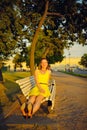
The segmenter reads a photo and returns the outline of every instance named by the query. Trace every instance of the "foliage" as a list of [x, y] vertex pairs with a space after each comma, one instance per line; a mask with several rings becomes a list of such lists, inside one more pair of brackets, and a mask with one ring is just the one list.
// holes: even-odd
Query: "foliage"
[[16, 1], [4, 0], [0, 1], [0, 11], [1, 15], [0, 20], [0, 57], [2, 57], [4, 59], [8, 57], [9, 56], [14, 56], [12, 55], [18, 51], [18, 49], [22, 49], [22, 51], [24, 51], [24, 47], [25, 45], [23, 41], [24, 38], [25, 40], [27, 36], [27, 40], [29, 35], [25, 28], [25, 25], [24, 20], [20, 13], [20, 9], [17, 7], [17, 3], [16, 2], [18, 1]]
[[[22, 59], [20, 59], [21, 63], [23, 60], [27, 61], [27, 65], [30, 61], [30, 43], [32, 43], [35, 33], [39, 27], [39, 24], [45, 11], [46, 3], [49, 2], [46, 17], [42, 25], [42, 31], [41, 28], [38, 30], [39, 34], [38, 33], [39, 38], [37, 42], [36, 50], [34, 51], [35, 55], [35, 61], [38, 62], [39, 57], [42, 56], [42, 57], [47, 55], [47, 59], [51, 59], [50, 62], [61, 61], [63, 58], [63, 49], [66, 47], [70, 47], [68, 46], [73, 45], [74, 41], [79, 42], [79, 43], [84, 45], [86, 44], [87, 34], [87, 15], [86, 17], [87, 11], [87, 4], [85, 0], [81, 3], [80, 1], [74, 0], [69, 0], [71, 1], [65, 0], [37, 0], [11, 0], [13, 1], [7, 0], [1, 0], [0, 3], [0, 11], [1, 15], [0, 20], [0, 57], [5, 58], [9, 56], [14, 56], [12, 55], [18, 53]], [[29, 49], [27, 48], [29, 45]]]
[[53, 32], [51, 31], [49, 32], [51, 33], [46, 36], [44, 32], [43, 31], [42, 29], [40, 32], [38, 41], [35, 52], [35, 63], [37, 63], [37, 65], [42, 57], [47, 57], [47, 58], [49, 62], [50, 63], [54, 63], [58, 61], [62, 61], [63, 57], [62, 54], [63, 56], [63, 50], [65, 46], [66, 43], [63, 43], [62, 40], [58, 40], [60, 39], [53, 37], [55, 38], [52, 38], [53, 34]]
[[85, 54], [81, 57], [81, 62], [80, 60], [79, 64], [82, 65], [87, 68], [87, 54]]

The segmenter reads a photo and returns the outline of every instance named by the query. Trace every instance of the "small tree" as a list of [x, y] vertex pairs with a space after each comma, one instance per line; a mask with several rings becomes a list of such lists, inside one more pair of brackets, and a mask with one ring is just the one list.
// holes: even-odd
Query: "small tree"
[[81, 65], [82, 65], [87, 68], [87, 54], [84, 54], [81, 58], [80, 62], [78, 63]]
[[16, 68], [19, 67], [22, 69], [22, 62], [24, 61], [22, 56], [20, 54], [16, 54], [16, 55], [13, 60], [14, 65], [15, 63], [14, 67], [14, 71], [16, 71]]

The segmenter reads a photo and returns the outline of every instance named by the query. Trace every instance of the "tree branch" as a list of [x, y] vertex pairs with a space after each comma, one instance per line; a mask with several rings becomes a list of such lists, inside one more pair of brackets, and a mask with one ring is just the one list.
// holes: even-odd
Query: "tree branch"
[[47, 15], [51, 15], [54, 16], [52, 15], [64, 18], [64, 16], [59, 13], [51, 12], [47, 12]]
[[46, 58], [46, 57], [50, 50], [50, 47], [47, 47], [44, 52], [42, 56], [42, 58]]

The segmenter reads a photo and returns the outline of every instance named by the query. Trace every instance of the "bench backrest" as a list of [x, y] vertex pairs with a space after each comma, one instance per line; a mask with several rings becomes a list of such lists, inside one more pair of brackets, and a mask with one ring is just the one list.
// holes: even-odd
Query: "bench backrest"
[[[29, 92], [35, 85], [35, 81], [34, 76], [30, 76], [25, 78], [15, 81], [17, 82], [15, 83], [18, 83], [22, 92], [26, 98], [27, 100], [29, 97]], [[47, 98], [47, 100], [49, 100], [53, 99], [53, 98], [55, 95], [55, 86], [54, 88], [55, 84], [55, 80], [51, 80], [49, 84], [50, 86], [49, 87], [51, 94], [51, 96]], [[45, 100], [46, 100], [46, 99], [45, 99]]]
[[16, 81], [16, 83], [18, 83], [22, 92], [26, 98], [27, 100], [28, 98], [30, 89], [32, 89], [35, 85], [35, 81], [34, 76], [31, 76], [24, 78]]

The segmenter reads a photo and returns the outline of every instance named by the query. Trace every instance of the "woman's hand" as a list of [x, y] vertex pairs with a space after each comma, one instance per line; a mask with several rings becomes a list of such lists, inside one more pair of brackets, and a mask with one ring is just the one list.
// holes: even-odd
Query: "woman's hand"
[[39, 90], [41, 93], [45, 93], [45, 90], [40, 87]]

